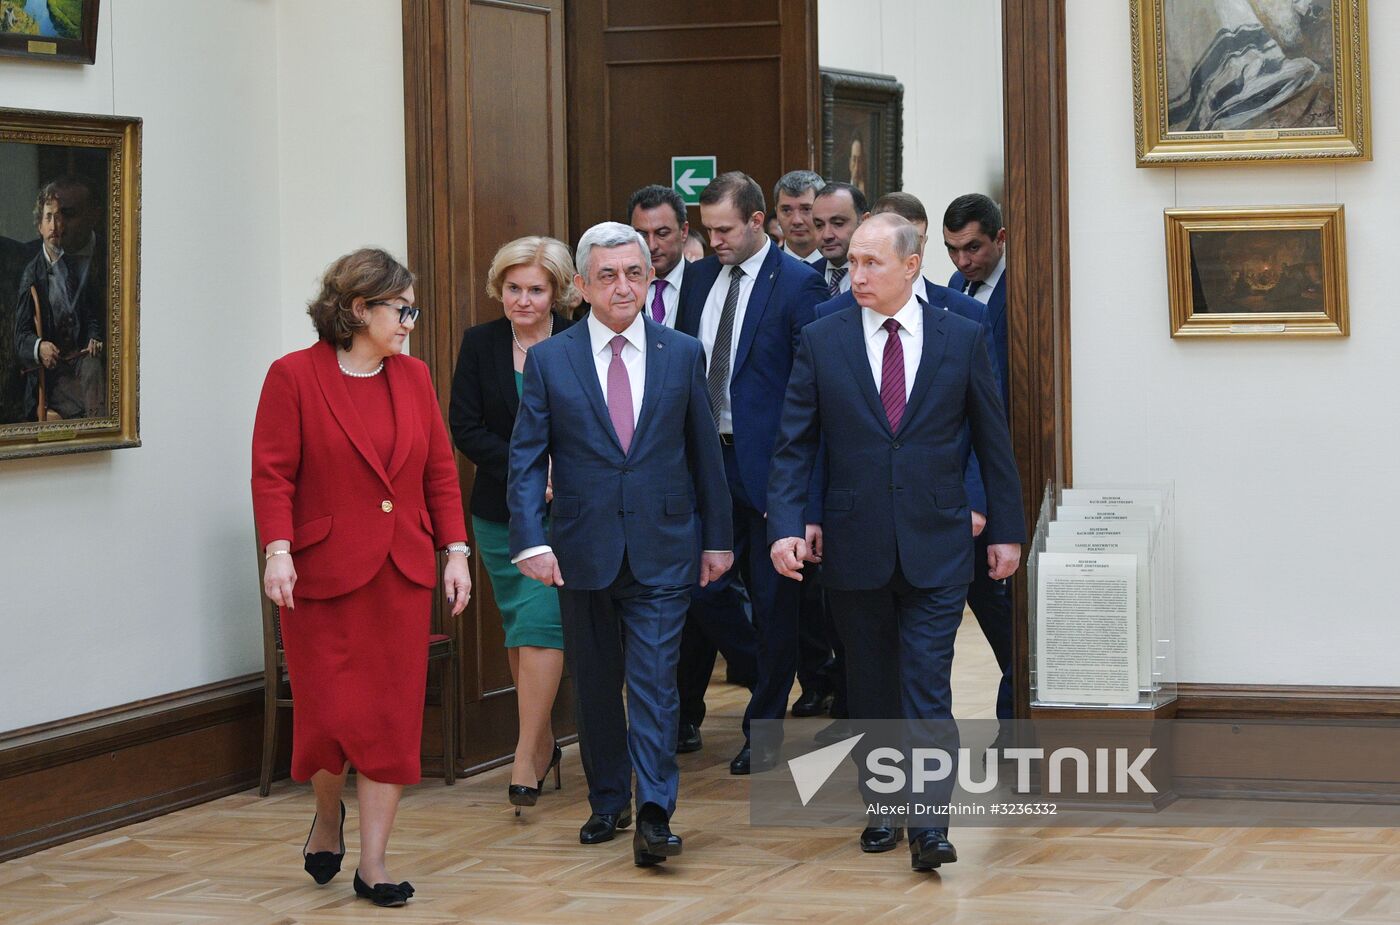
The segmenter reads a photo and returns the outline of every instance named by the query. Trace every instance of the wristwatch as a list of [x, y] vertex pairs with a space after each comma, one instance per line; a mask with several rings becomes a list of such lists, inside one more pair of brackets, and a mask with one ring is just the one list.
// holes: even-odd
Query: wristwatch
[[469, 546], [465, 543], [460, 542], [447, 545], [446, 550], [446, 554], [459, 553], [465, 557], [469, 557], [471, 551]]

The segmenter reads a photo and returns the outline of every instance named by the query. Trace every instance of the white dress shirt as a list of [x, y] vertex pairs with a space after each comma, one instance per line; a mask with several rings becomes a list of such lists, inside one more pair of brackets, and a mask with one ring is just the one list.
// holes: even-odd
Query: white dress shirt
[[833, 270], [842, 269], [846, 271], [842, 277], [838, 288], [837, 295], [850, 291], [851, 285], [851, 276], [849, 270], [849, 262], [844, 263], [838, 267], [833, 265], [828, 261], [825, 271], [825, 282], [829, 291]]
[[[703, 308], [698, 333], [698, 337], [705, 351], [708, 363], [712, 353], [734, 267], [727, 267], [720, 272], [709, 293]], [[758, 273], [772, 245], [765, 235], [765, 241], [759, 250], [740, 265], [744, 275], [740, 283], [730, 346], [730, 377], [731, 383], [735, 360], [747, 306]], [[733, 428], [730, 406], [729, 383], [726, 382], [724, 408], [720, 412], [719, 433], [732, 434]]]
[[[910, 299], [893, 317], [900, 325], [899, 334], [904, 360], [905, 398], [909, 399], [921, 359], [924, 342], [922, 306], [911, 291]], [[867, 357], [878, 393], [882, 383], [884, 350], [889, 334], [883, 327], [888, 317], [868, 308], [862, 307], [861, 314]]]
[[[678, 313], [679, 295], [682, 284], [686, 261], [679, 260], [669, 273], [663, 278], [667, 284], [662, 294], [665, 313], [662, 323], [668, 328], [675, 329]], [[651, 307], [658, 281], [654, 280], [648, 287], [644, 311], [649, 319], [651, 316]]]
[[1004, 252], [997, 265], [978, 289], [971, 297], [984, 305], [988, 305], [992, 295], [996, 287], [1005, 271], [1006, 259]]
[[783, 252], [792, 257], [808, 264], [813, 265], [823, 258], [820, 249], [815, 247], [805, 258], [796, 253], [785, 243], [783, 247]]
[[[645, 326], [640, 312], [622, 335], [628, 342], [622, 347], [621, 356], [628, 375], [632, 401], [632, 412], [634, 427], [638, 421], [644, 393], [646, 364], [645, 349]], [[586, 320], [591, 349], [600, 386], [606, 405], [608, 392], [607, 374], [612, 358], [611, 340], [618, 334], [602, 324], [591, 311]], [[510, 560], [513, 564], [547, 552], [552, 552], [552, 547], [547, 544], [524, 549]]]

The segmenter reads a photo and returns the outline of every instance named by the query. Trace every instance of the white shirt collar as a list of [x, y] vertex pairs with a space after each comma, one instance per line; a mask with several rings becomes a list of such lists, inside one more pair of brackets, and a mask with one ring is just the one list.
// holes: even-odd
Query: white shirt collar
[[797, 254], [785, 243], [783, 247], [783, 252], [792, 257], [810, 265], [815, 263], [822, 258], [820, 249], [815, 247], [808, 255], [804, 257]]
[[662, 278], [668, 285], [669, 289], [678, 293], [680, 289], [685, 266], [685, 259], [680, 259], [668, 274]]
[[1006, 256], [1004, 251], [994, 270], [988, 276], [983, 285], [990, 291], [995, 289], [1005, 271], [1006, 261]]
[[[586, 316], [592, 352], [596, 354], [609, 347], [610, 342], [618, 333], [607, 327], [591, 312]], [[633, 321], [621, 334], [634, 348], [644, 352], [645, 342], [645, 327], [641, 312], [638, 312]]]
[[757, 275], [772, 245], [770, 240], [765, 234], [763, 246], [749, 258], [739, 265], [743, 271], [746, 278], [752, 281], [757, 279]]
[[[917, 336], [921, 333], [923, 317], [922, 307], [915, 292], [911, 290], [910, 298], [905, 304], [893, 317], [899, 324], [913, 336]], [[888, 317], [871, 309], [862, 307], [861, 314], [865, 337], [869, 339], [879, 331]]]

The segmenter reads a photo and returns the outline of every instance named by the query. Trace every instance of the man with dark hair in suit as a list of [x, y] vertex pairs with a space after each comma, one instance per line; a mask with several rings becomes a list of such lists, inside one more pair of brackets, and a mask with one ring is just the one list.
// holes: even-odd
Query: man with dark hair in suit
[[813, 205], [813, 222], [822, 259], [812, 265], [823, 276], [829, 296], [833, 298], [850, 289], [847, 261], [847, 251], [854, 232], [869, 213], [866, 196], [858, 187], [848, 183], [836, 182], [828, 184], [818, 193]]
[[[745, 744], [730, 764], [731, 774], [748, 774], [755, 765], [763, 770], [776, 760], [776, 754], [753, 754], [748, 740], [751, 719], [782, 719], [797, 667], [798, 583], [777, 577], [768, 559], [764, 524], [768, 475], [787, 380], [800, 331], [813, 318], [813, 308], [825, 295], [819, 275], [772, 244], [763, 228], [765, 207], [762, 191], [749, 175], [735, 171], [718, 175], [700, 195], [700, 211], [714, 254], [691, 267], [697, 282], [682, 308], [677, 329], [700, 339], [707, 356], [707, 385], [714, 425], [719, 434], [733, 506], [736, 559], [748, 562], [745, 576], [757, 642], [757, 672], [754, 691], [744, 717]], [[691, 610], [713, 639], [735, 631], [736, 622], [744, 620], [742, 600], [732, 579], [697, 594]]]
[[[689, 295], [696, 273], [689, 271], [682, 252], [690, 234], [685, 201], [670, 187], [651, 185], [633, 192], [628, 203], [628, 222], [647, 242], [655, 275], [648, 289], [644, 310], [653, 321], [675, 329], [679, 307]], [[696, 752], [704, 745], [700, 730], [706, 712], [705, 693], [713, 670], [717, 651], [724, 653], [731, 676], [751, 684], [756, 672], [756, 640], [748, 620], [727, 623], [728, 631], [710, 639], [696, 620], [688, 617], [682, 637], [677, 682], [680, 699], [680, 713], [676, 751], [680, 753]]]
[[[985, 570], [998, 581], [1017, 569], [1025, 530], [1020, 508], [1020, 485], [984, 332], [977, 324], [927, 304], [913, 289], [921, 269], [917, 231], [905, 218], [889, 213], [870, 217], [854, 235], [849, 252], [856, 305], [818, 320], [804, 330], [788, 387], [770, 481], [768, 531], [774, 568], [797, 580], [810, 553], [805, 536], [813, 472], [822, 456], [827, 470], [820, 494], [823, 529], [823, 577], [836, 626], [846, 650], [850, 709], [853, 718], [933, 721], [941, 726], [941, 745], [956, 757], [956, 727], [952, 727], [950, 675], [954, 641], [973, 571]], [[990, 508], [988, 558], [975, 562], [960, 445], [968, 428], [982, 468]], [[928, 871], [958, 858], [947, 836], [947, 813], [933, 813], [927, 827], [909, 828], [912, 868]], [[887, 820], [873, 817], [860, 839], [866, 852], [894, 848], [900, 832]], [[948, 803], [956, 768], [923, 799], [935, 807]]]
[[106, 410], [106, 371], [103, 359], [105, 312], [102, 257], [96, 235], [97, 208], [87, 182], [75, 177], [64, 177], [45, 184], [36, 198], [34, 217], [42, 244], [21, 273], [14, 304], [14, 354], [25, 377], [24, 418], [54, 420], [102, 416]]
[[[982, 193], [959, 196], [948, 207], [943, 218], [943, 239], [950, 258], [957, 268], [949, 280], [948, 288], [967, 295], [985, 307], [992, 354], [997, 370], [1004, 412], [1009, 421], [1008, 337], [1006, 299], [1005, 251], [1007, 234], [999, 207]], [[1006, 581], [995, 581], [979, 570], [969, 588], [968, 603], [992, 648], [1002, 675], [997, 694], [996, 715], [1004, 726], [994, 747], [1006, 745], [1006, 725], [1014, 716], [1012, 681], [1012, 616], [1010, 590]], [[986, 543], [979, 529], [977, 556], [985, 556]]]
[[825, 180], [818, 174], [809, 170], [793, 170], [783, 175], [777, 182], [773, 190], [774, 212], [783, 234], [782, 249], [788, 255], [813, 265], [821, 259], [812, 222], [812, 207], [816, 195], [825, 185]]
[[[511, 441], [508, 487], [511, 559], [525, 576], [559, 588], [566, 657], [576, 694], [578, 731], [592, 814], [579, 832], [582, 844], [604, 843], [631, 823], [632, 773], [636, 773], [637, 828], [633, 841], [634, 863], [646, 867], [681, 853], [682, 841], [668, 827], [676, 802], [679, 774], [674, 755], [677, 717], [676, 664], [680, 635], [692, 586], [705, 587], [726, 572], [733, 561], [729, 495], [705, 385], [704, 356], [698, 343], [642, 316], [643, 299], [653, 275], [646, 242], [629, 226], [607, 221], [586, 231], [577, 246], [575, 283], [592, 305], [587, 319], [534, 346], [527, 356], [520, 406]], [[547, 535], [544, 500], [552, 462], [553, 503]]]

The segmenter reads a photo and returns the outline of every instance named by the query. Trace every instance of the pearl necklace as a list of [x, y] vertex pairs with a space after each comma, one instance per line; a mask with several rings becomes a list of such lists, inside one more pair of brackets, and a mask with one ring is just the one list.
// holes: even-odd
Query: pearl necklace
[[[524, 347], [519, 340], [513, 322], [510, 323], [513, 343], [515, 347], [524, 355], [528, 349]], [[551, 313], [549, 320], [548, 330], [546, 335], [546, 339], [552, 335], [553, 327], [553, 317]]]
[[382, 359], [376, 368], [367, 372], [356, 372], [348, 369], [337, 359], [338, 365], [343, 374], [350, 377], [364, 379], [371, 378], [380, 374], [384, 368], [384, 362]]

